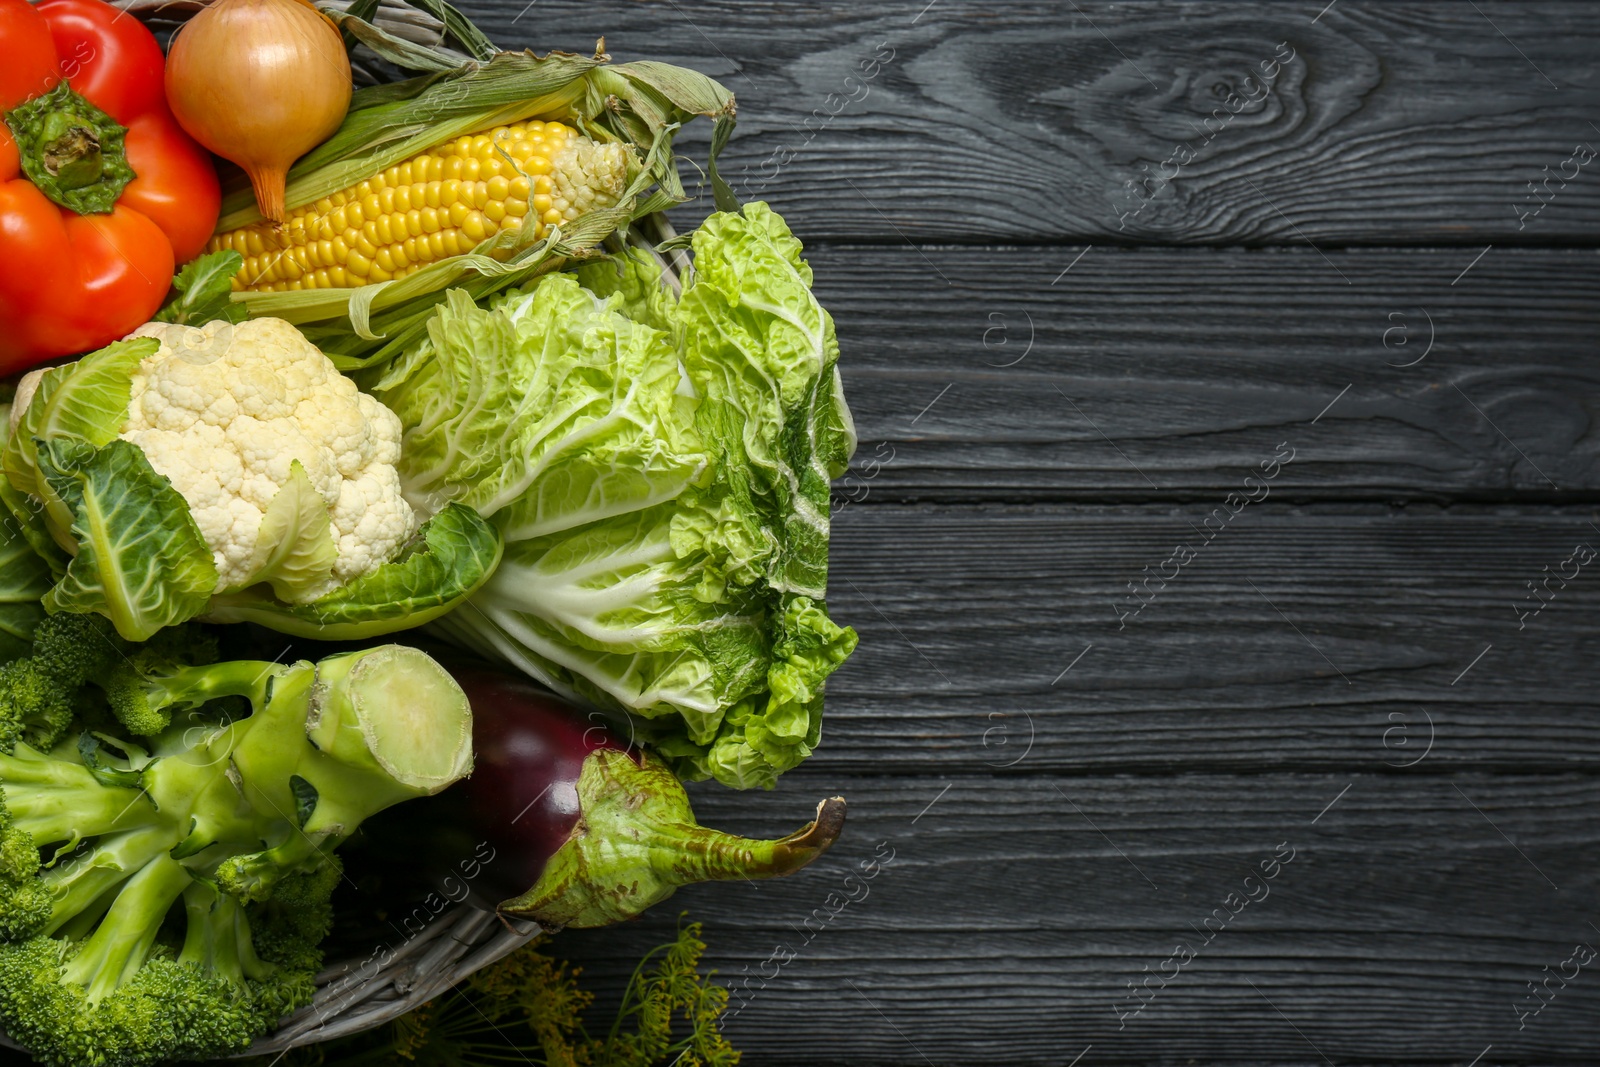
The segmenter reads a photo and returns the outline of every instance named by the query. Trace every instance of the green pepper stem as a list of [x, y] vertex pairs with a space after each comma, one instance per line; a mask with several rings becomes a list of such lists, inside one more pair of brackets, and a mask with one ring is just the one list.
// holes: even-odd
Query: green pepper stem
[[127, 159], [125, 145], [126, 128], [117, 123], [111, 116], [73, 90], [65, 79], [54, 88], [5, 113], [3, 118], [15, 141], [24, 174], [43, 194], [57, 204], [81, 215], [110, 213], [127, 185], [136, 176]]
[[100, 181], [104, 166], [100, 138], [95, 130], [72, 112], [58, 111], [50, 114], [40, 124], [41, 155], [46, 172], [56, 179], [57, 185], [64, 190], [80, 189]]

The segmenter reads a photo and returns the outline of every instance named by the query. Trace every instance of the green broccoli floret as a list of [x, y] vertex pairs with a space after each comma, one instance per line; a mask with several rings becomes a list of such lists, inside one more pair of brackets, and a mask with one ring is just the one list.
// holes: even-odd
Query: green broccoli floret
[[[173, 667], [163, 677], [165, 705], [152, 703], [152, 714], [229, 694], [247, 698], [254, 712], [236, 721], [199, 727], [177, 722], [139, 749], [100, 735], [44, 753], [21, 740], [0, 761], [0, 1023], [42, 1063], [53, 1066], [140, 1067], [169, 1059], [208, 1058], [242, 1049], [284, 1015], [309, 1001], [331, 915], [328, 898], [341, 873], [331, 850], [366, 818], [399, 801], [439, 791], [471, 769], [471, 717], [466, 698], [442, 668], [415, 649], [388, 646], [307, 663], [226, 662], [205, 667]], [[246, 893], [230, 892], [243, 868], [250, 873]]]
[[167, 629], [140, 645], [119, 638], [109, 621], [97, 614], [60, 613], [45, 617], [36, 628], [29, 656], [0, 665], [0, 751], [10, 752], [19, 740], [40, 751], [50, 750], [71, 728], [89, 687], [105, 689], [112, 712], [131, 734], [150, 735], [167, 728], [173, 712], [205, 704], [202, 678], [193, 679], [197, 690], [191, 694], [180, 679], [169, 684], [166, 677], [190, 665], [212, 663], [216, 657], [216, 641], [197, 626], [188, 625]]
[[104, 675], [120, 661], [127, 646], [104, 617], [91, 614], [58, 613], [44, 618], [35, 630], [30, 658], [44, 667], [63, 687], [75, 690]]
[[216, 655], [216, 640], [187, 625], [162, 631], [146, 643], [128, 646], [127, 654], [116, 663], [101, 683], [113, 715], [129, 733], [142, 736], [156, 735], [167, 728], [176, 712], [192, 710], [221, 697], [244, 695], [233, 672], [213, 670]]
[[101, 616], [62, 614], [45, 617], [37, 626], [29, 656], [0, 665], [0, 751], [10, 752], [19, 740], [46, 751], [64, 735], [73, 721], [77, 694], [90, 679], [107, 677], [121, 659], [120, 640]]

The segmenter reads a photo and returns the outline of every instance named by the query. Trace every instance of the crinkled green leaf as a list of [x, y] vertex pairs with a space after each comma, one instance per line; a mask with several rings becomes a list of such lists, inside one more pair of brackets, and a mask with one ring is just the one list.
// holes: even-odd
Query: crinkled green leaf
[[677, 298], [666, 282], [661, 263], [641, 249], [629, 248], [620, 254], [583, 265], [574, 272], [583, 287], [600, 297], [617, 297], [616, 309], [635, 322], [652, 327], [671, 337], [676, 350], [681, 342], [681, 326], [672, 311]]
[[284, 601], [297, 602], [328, 584], [338, 556], [338, 547], [332, 532], [331, 516], [326, 502], [313, 484], [298, 459], [290, 463], [290, 478], [276, 493], [264, 511], [249, 572], [251, 576], [240, 588], [259, 582], [269, 583], [275, 595]]
[[211, 553], [184, 500], [167, 479], [154, 471], [139, 447], [117, 438], [100, 449], [75, 438], [36, 441], [39, 474], [49, 490], [71, 510], [77, 551], [64, 576], [43, 599], [49, 612], [103, 613], [127, 641], [144, 641], [162, 628], [184, 622], [202, 612], [219, 578]]
[[481, 586], [498, 565], [503, 547], [498, 532], [472, 509], [452, 503], [424, 524], [417, 537], [399, 556], [317, 600], [305, 605], [288, 604], [264, 594], [260, 586], [212, 599], [207, 619], [214, 622], [254, 622], [291, 635], [322, 640], [352, 640], [378, 636], [422, 625], [457, 606]]
[[689, 373], [703, 399], [698, 421], [705, 439], [724, 454], [719, 467], [743, 476], [731, 491], [746, 498], [778, 534], [780, 546], [768, 565], [768, 581], [778, 590], [821, 598], [826, 588], [830, 480], [845, 470], [853, 442], [844, 431], [850, 419], [835, 386], [838, 346], [831, 317], [811, 294], [812, 272], [801, 257], [801, 247], [778, 215], [760, 202], [738, 213], [714, 213], [694, 236], [695, 272], [677, 308], [688, 339], [684, 357]]
[[4, 478], [0, 476], [0, 521], [11, 538], [21, 538], [57, 579], [63, 575], [71, 558], [55, 540], [46, 519], [44, 503], [37, 498], [17, 490]]
[[723, 782], [741, 787], [771, 786], [779, 774], [799, 764], [817, 744], [820, 737], [824, 681], [853, 652], [858, 640], [853, 630], [835, 625], [821, 605], [805, 597], [792, 597], [783, 609], [781, 629], [767, 674], [767, 701], [747, 700], [727, 716], [727, 724], [704, 757], [706, 770]]
[[46, 562], [32, 550], [17, 521], [0, 510], [0, 664], [28, 653], [34, 629], [45, 614], [41, 601], [52, 585], [52, 573]]
[[36, 444], [37, 439], [71, 438], [99, 448], [116, 438], [126, 420], [131, 396], [131, 376], [142, 360], [154, 354], [160, 345], [152, 338], [119, 341], [77, 361], [44, 371], [15, 431], [9, 437], [0, 463], [10, 484], [19, 491], [41, 497], [51, 506], [51, 517], [64, 527], [72, 518], [53, 501], [37, 475]]
[[704, 603], [693, 595], [705, 568], [701, 558], [679, 559], [670, 536], [675, 505], [667, 504], [593, 524], [578, 531], [509, 542], [501, 568], [467, 608], [450, 616], [443, 625], [451, 632], [489, 640], [497, 652], [531, 674], [587, 700], [624, 709], [645, 717], [668, 717], [698, 744], [708, 745], [715, 739], [727, 706], [762, 687], [769, 648], [759, 602], [751, 601], [748, 613], [732, 603]]
[[235, 250], [223, 250], [200, 256], [182, 268], [174, 278], [172, 293], [152, 321], [198, 326], [221, 319], [237, 323], [246, 318], [246, 309], [231, 300], [232, 281], [243, 266], [243, 256]]
[[429, 341], [397, 360], [370, 389], [406, 426], [400, 471], [407, 498], [425, 514], [454, 499], [495, 520], [509, 541], [571, 529], [672, 499], [703, 471], [705, 459], [692, 435], [676, 357], [663, 334], [629, 320], [567, 275], [550, 275], [529, 289], [508, 294], [490, 310], [481, 309], [457, 290], [429, 324]]
[[[764, 205], [752, 205], [741, 215], [714, 215], [695, 238], [696, 271], [680, 303], [662, 289], [649, 261], [631, 257], [583, 268], [580, 291], [568, 276], [553, 276], [482, 311], [456, 299], [430, 323], [430, 340], [397, 361], [374, 389], [408, 428], [402, 474], [413, 493], [473, 502], [505, 532], [508, 547], [500, 568], [468, 605], [434, 624], [454, 640], [513, 663], [566, 694], [629, 712], [680, 773], [741, 787], [770, 785], [818, 743], [824, 681], [855, 647], [855, 633], [830, 621], [825, 610], [830, 471], [843, 465], [853, 444], [838, 387], [832, 321], [812, 297], [798, 242]], [[642, 472], [674, 471], [655, 483]]]

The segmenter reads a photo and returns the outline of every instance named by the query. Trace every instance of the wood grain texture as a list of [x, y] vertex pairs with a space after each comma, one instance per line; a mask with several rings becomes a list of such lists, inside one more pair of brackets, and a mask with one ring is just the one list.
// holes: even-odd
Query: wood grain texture
[[[1600, 722], [1593, 700], [1600, 673], [1593, 651], [1600, 636], [1600, 562], [1563, 565], [1579, 543], [1600, 549], [1594, 509], [1291, 507], [1267, 499], [1218, 524], [1211, 506], [859, 507], [847, 509], [834, 526], [829, 610], [861, 633], [860, 649], [831, 681], [823, 748], [826, 765], [859, 773], [1190, 773], [1195, 771], [1415, 767], [1415, 774], [1467, 769], [1600, 771]], [[1543, 610], [1526, 584], [1563, 571], [1576, 577], [1539, 587]], [[1196, 552], [1182, 567], [1171, 561], [1180, 544]]]
[[1495, 249], [1474, 264], [1472, 250], [1253, 251], [1008, 248], [831, 247], [810, 251], [819, 295], [837, 318], [847, 390], [863, 443], [851, 473], [835, 490], [839, 502], [1063, 498], [1084, 500], [1221, 498], [1287, 438], [1300, 452], [1272, 486], [1290, 498], [1593, 499], [1600, 484], [1599, 256], [1592, 250]]
[[[1086, 1063], [1403, 1062], [1466, 1064], [1492, 1042], [1497, 1063], [1520, 1063], [1588, 1048], [1600, 1020], [1600, 983], [1586, 969], [1519, 1033], [1515, 1010], [1546, 964], [1557, 966], [1578, 942], [1600, 945], [1594, 930], [1600, 785], [1591, 777], [1458, 776], [1450, 780], [1362, 775], [1139, 778], [841, 778], [818, 764], [787, 777], [755, 818], [747, 801], [717, 789], [696, 797], [703, 820], [755, 833], [784, 832], [783, 800], [795, 818], [818, 792], [842, 787], [852, 806], [846, 837], [815, 869], [785, 881], [689, 888], [639, 923], [604, 933], [568, 933], [555, 943], [581, 957], [593, 977], [617, 978], [646, 947], [669, 936], [680, 909], [705, 922], [716, 966], [747, 1002], [728, 1028], [758, 1064], [1065, 1064], [1092, 1043]], [[1119, 1031], [1117, 1010], [1132, 1012], [1127, 983], [1157, 973], [1181, 940], [1198, 956]], [[1275, 855], [1293, 855], [1247, 906], [1225, 899]], [[796, 958], [767, 964], [779, 945]]]
[[[600, 34], [618, 59], [651, 57], [692, 65], [719, 78], [739, 96], [742, 122], [725, 167], [742, 196], [773, 200], [809, 237], [871, 237], [887, 241], [990, 238], [1228, 243], [1573, 241], [1600, 235], [1600, 183], [1593, 165], [1537, 194], [1551, 204], [1526, 224], [1518, 215], [1537, 206], [1526, 185], [1557, 173], [1578, 142], [1600, 146], [1600, 71], [1591, 60], [1600, 37], [1600, 9], [1578, 3], [1340, 3], [1314, 21], [1321, 4], [974, 2], [864, 6], [838, 2], [661, 2], [606, 6], [541, 4], [525, 15], [522, 0], [469, 5], [496, 41], [588, 52]], [[1294, 52], [1264, 96], [1249, 83], [1283, 43]]]
[[[1600, 7], [1568, 0], [1308, 4], [924, 0], [903, 5], [663, 0], [614, 5], [474, 0], [466, 8], [501, 43], [587, 52], [602, 33], [617, 59], [656, 58], [705, 69], [738, 93], [742, 120], [723, 167], [744, 197], [770, 199], [808, 244], [821, 299], [836, 315], [863, 450], [837, 491], [831, 611], [862, 632], [861, 648], [831, 684], [823, 748], [767, 797], [694, 788], [705, 823], [766, 836], [790, 831], [820, 796], [842, 790], [853, 805], [846, 840], [814, 870], [785, 882], [694, 887], [627, 927], [557, 938], [612, 1003], [642, 951], [669, 938], [680, 906], [701, 920], [726, 982], [758, 974], [778, 943], [799, 951], [729, 1025], [753, 1065], [1202, 1064], [1590, 1064], [1600, 1023], [1600, 981], [1589, 967], [1519, 1032], [1516, 1007], [1579, 940], [1600, 946], [1595, 622], [1600, 573], [1587, 566], [1520, 630], [1528, 587], [1600, 535], [1595, 430], [1600, 163], [1575, 164], [1577, 143], [1600, 146]], [[1117, 1005], [1283, 840], [1298, 857], [1145, 1011], [1118, 1030]], [[1295, 456], [1123, 627], [1129, 583], [1157, 572], [1283, 443]], [[806, 935], [879, 846], [897, 850], [867, 896]], [[1228, 115], [1226, 100], [1281, 49], [1294, 49], [1266, 95]], [[690, 128], [680, 145], [702, 155], [708, 130]]]

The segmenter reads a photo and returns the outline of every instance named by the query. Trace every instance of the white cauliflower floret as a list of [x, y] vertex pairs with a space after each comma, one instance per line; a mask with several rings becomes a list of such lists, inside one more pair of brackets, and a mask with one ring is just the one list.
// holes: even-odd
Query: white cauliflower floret
[[131, 404], [120, 436], [141, 448], [153, 469], [168, 478], [187, 502], [220, 571], [219, 590], [238, 588], [251, 580], [263, 512], [291, 476], [291, 464], [297, 460], [328, 507], [337, 556], [329, 581], [295, 599], [306, 603], [379, 567], [414, 533], [417, 518], [402, 496], [397, 469], [403, 428], [397, 416], [338, 372], [330, 360], [286, 321], [264, 317], [235, 325], [216, 320], [200, 328], [150, 322], [130, 336], [155, 338], [161, 346], [133, 374]]

